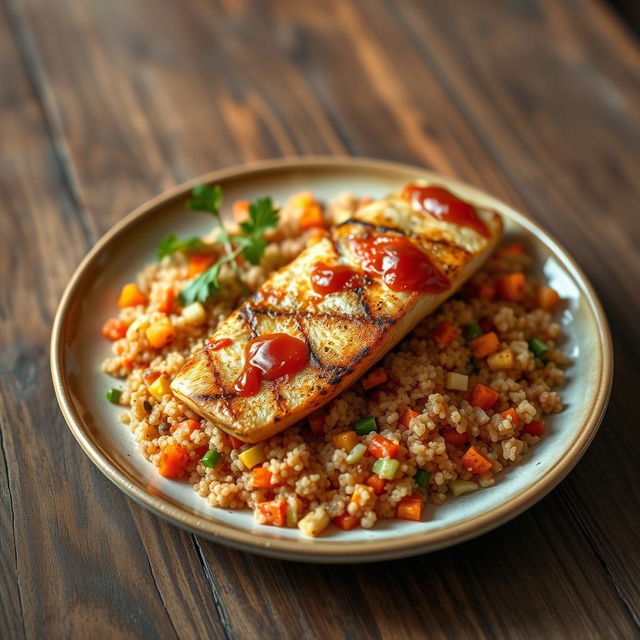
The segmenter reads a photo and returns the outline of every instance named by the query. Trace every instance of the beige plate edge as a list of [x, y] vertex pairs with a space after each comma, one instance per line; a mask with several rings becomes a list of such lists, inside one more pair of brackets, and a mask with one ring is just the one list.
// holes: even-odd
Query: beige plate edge
[[148, 492], [128, 479], [125, 474], [104, 458], [99, 448], [84, 431], [81, 418], [72, 403], [70, 389], [64, 374], [64, 332], [68, 309], [77, 294], [81, 275], [106, 244], [122, 233], [139, 217], [170, 199], [186, 193], [198, 182], [210, 183], [248, 174], [300, 168], [332, 169], [346, 165], [364, 170], [385, 170], [423, 175], [432, 173], [423, 168], [395, 162], [354, 157], [304, 156], [259, 161], [212, 172], [177, 186], [141, 205], [115, 225], [97, 242], [76, 269], [63, 294], [53, 323], [50, 352], [52, 377], [55, 393], [63, 415], [73, 435], [90, 458], [107, 477], [135, 501], [164, 519], [190, 531], [234, 548], [276, 558], [312, 562], [358, 562], [377, 561], [414, 555], [453, 545], [485, 533], [522, 513], [551, 491], [571, 470], [583, 455], [596, 433], [604, 415], [610, 392], [613, 373], [613, 350], [608, 324], [602, 307], [588, 279], [564, 247], [534, 222], [502, 203], [514, 218], [527, 227], [556, 252], [562, 255], [573, 271], [574, 276], [596, 319], [599, 332], [598, 346], [603, 364], [593, 402], [593, 410], [562, 460], [544, 477], [494, 511], [473, 517], [445, 529], [377, 542], [329, 542], [321, 538], [309, 541], [301, 548], [291, 540], [261, 538], [253, 533], [201, 517], [180, 506]]

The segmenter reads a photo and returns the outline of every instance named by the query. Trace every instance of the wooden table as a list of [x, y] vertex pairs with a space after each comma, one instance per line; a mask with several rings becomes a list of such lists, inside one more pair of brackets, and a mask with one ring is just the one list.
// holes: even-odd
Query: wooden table
[[[0, 435], [0, 638], [317, 638], [632, 638], [640, 635], [639, 367], [640, 357], [640, 47], [601, 0], [316, 1], [206, 0], [2, 0], [0, 18]], [[365, 155], [420, 164], [477, 184], [532, 215], [568, 246], [594, 283], [608, 313], [615, 343], [616, 373], [609, 412], [593, 445], [572, 474], [546, 499], [511, 523], [472, 542], [413, 559], [362, 566], [315, 566], [264, 559], [209, 543], [153, 517], [116, 489], [90, 462], [68, 431], [54, 399], [49, 373], [48, 342], [52, 318], [63, 287], [84, 253], [109, 227], [139, 203], [181, 181], [213, 169], [258, 158], [311, 153]]]

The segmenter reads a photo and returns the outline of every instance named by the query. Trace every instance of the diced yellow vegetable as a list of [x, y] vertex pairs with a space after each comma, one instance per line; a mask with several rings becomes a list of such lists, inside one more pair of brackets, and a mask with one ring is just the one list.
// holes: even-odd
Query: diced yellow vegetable
[[182, 315], [189, 324], [197, 326], [203, 324], [206, 319], [206, 312], [202, 303], [197, 301], [185, 307], [182, 311]]
[[487, 364], [492, 371], [512, 369], [514, 365], [514, 358], [513, 353], [510, 349], [506, 349], [491, 355], [487, 358]]
[[448, 372], [446, 377], [445, 388], [453, 390], [466, 391], [468, 387], [468, 382], [469, 376], [455, 372]]
[[357, 443], [358, 437], [355, 431], [348, 431], [337, 435], [332, 438], [332, 441], [335, 447], [343, 449], [349, 453]]
[[315, 203], [315, 199], [312, 193], [308, 192], [300, 192], [290, 197], [289, 204], [292, 208], [293, 207], [305, 208], [310, 205]]
[[297, 526], [299, 519], [300, 514], [303, 508], [302, 501], [296, 496], [291, 496], [287, 499], [286, 514], [286, 527], [293, 527]]
[[477, 483], [469, 481], [461, 480], [455, 480], [449, 483], [449, 488], [451, 492], [454, 496], [458, 496], [477, 490], [479, 487]]
[[259, 464], [265, 461], [264, 445], [260, 443], [239, 454], [239, 458], [246, 467], [250, 469]]
[[171, 393], [169, 381], [165, 376], [160, 376], [150, 385], [148, 389], [150, 393], [156, 400], [161, 401], [164, 396]]
[[129, 339], [134, 339], [138, 331], [145, 329], [149, 326], [149, 320], [148, 316], [143, 314], [134, 320], [128, 328], [127, 330], [126, 337]]
[[309, 513], [298, 522], [298, 527], [306, 536], [315, 537], [317, 536], [328, 527], [330, 520], [329, 516], [323, 507], [319, 507]]

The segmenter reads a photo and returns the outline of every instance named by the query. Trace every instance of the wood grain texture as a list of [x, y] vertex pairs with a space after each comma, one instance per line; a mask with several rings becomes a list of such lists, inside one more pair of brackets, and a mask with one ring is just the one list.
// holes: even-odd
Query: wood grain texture
[[[0, 269], [7, 274], [0, 289], [0, 581], [0, 638], [47, 637], [408, 638], [638, 637], [640, 633], [640, 498], [636, 460], [640, 459], [636, 394], [639, 361], [640, 201], [640, 48], [620, 24], [597, 0], [460, 0], [454, 5], [436, 0], [321, 0], [314, 2], [243, 0], [111, 0], [0, 0]], [[66, 429], [50, 390], [47, 356], [48, 331], [57, 300], [75, 264], [98, 236], [140, 202], [183, 179], [241, 161], [295, 153], [350, 153], [419, 163], [479, 185], [537, 218], [571, 250], [598, 289], [611, 323], [616, 353], [616, 374], [610, 409], [594, 444], [573, 473], [546, 499], [513, 522], [475, 541], [415, 559], [367, 566], [323, 567], [269, 560], [226, 549], [173, 528], [132, 503], [95, 470]]]

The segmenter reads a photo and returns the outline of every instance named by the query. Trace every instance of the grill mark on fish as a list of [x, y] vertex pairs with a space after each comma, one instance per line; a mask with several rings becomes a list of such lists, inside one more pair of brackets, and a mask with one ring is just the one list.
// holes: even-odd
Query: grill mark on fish
[[272, 309], [264, 309], [252, 307], [250, 312], [255, 315], [266, 315], [271, 318], [280, 317], [289, 317], [298, 318], [296, 317], [319, 319], [325, 318], [327, 319], [344, 321], [349, 322], [358, 321], [370, 324], [385, 328], [395, 323], [395, 318], [384, 316], [375, 316], [371, 319], [365, 316], [359, 315], [353, 315], [328, 312], [301, 311]]
[[320, 368], [325, 367], [314, 350], [305, 328], [301, 321], [299, 316], [295, 316], [296, 323], [302, 336], [305, 343], [309, 351], [310, 362]]
[[364, 346], [353, 356], [346, 365], [330, 365], [325, 367], [326, 372], [332, 376], [329, 379], [329, 384], [333, 385], [337, 385], [344, 377], [352, 372], [359, 361], [363, 359], [371, 350], [369, 346]]
[[[207, 369], [208, 369], [212, 376], [215, 384], [219, 389], [224, 390], [225, 388], [220, 378], [218, 370], [214, 363], [211, 351], [205, 347], [204, 352]], [[229, 401], [235, 394], [228, 395], [226, 391], [222, 394], [218, 394], [216, 398], [223, 400], [225, 408], [234, 419], [237, 418], [237, 413], [231, 402]], [[215, 394], [210, 394], [212, 400]]]
[[238, 315], [242, 320], [247, 327], [252, 338], [258, 337], [257, 320], [253, 312], [254, 310], [247, 304], [243, 304], [238, 311]]

